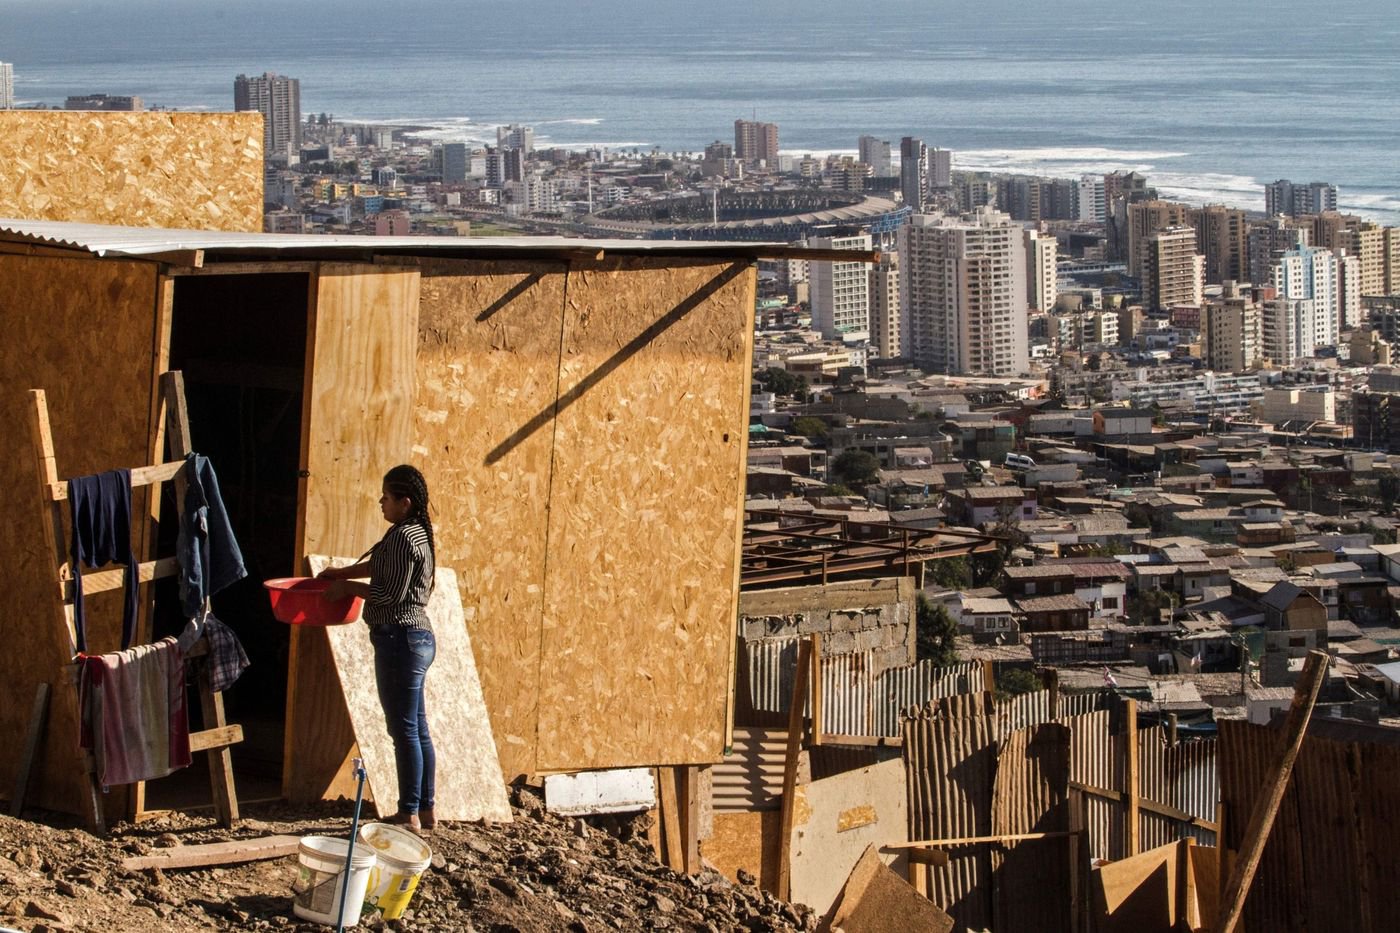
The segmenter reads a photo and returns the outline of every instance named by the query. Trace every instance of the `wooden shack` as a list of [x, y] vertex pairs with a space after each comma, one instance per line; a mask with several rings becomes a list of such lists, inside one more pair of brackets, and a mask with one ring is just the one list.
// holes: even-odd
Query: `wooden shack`
[[[243, 791], [310, 801], [347, 792], [353, 739], [324, 631], [272, 622], [259, 581], [306, 571], [306, 554], [359, 555], [383, 533], [377, 503], [379, 476], [396, 462], [420, 464], [432, 486], [439, 563], [457, 571], [505, 779], [551, 771], [717, 761], [729, 731], [757, 256], [786, 254], [787, 248], [738, 243], [294, 236], [133, 228], [0, 219], [0, 423], [16, 448], [0, 467], [14, 504], [0, 534], [9, 585], [0, 597], [4, 704], [0, 704], [0, 742], [13, 749], [24, 739], [36, 683], [52, 682], [55, 701], [31, 802], [77, 813], [83, 778], [73, 770], [74, 704], [60, 674], [70, 647], [50, 623], [54, 558], [44, 548], [35, 458], [28, 455], [28, 389], [47, 390], [57, 461], [64, 477], [161, 460], [157, 381], [163, 370], [184, 371], [194, 447], [214, 459], [251, 577], [215, 598], [215, 610], [237, 631], [255, 664], [226, 698], [247, 739], [234, 752]], [[117, 593], [90, 597], [90, 651], [117, 647]], [[140, 501], [139, 547], [148, 554], [172, 535], [169, 505]], [[157, 612], [146, 633], [159, 638], [181, 622]], [[0, 787], [10, 786], [13, 760], [0, 760]]]

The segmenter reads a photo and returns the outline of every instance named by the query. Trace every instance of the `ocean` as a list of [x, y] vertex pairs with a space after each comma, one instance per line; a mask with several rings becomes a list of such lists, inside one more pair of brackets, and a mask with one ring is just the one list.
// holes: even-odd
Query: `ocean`
[[332, 113], [338, 120], [415, 121], [437, 138], [491, 143], [503, 122], [534, 125], [537, 145], [697, 152], [714, 139], [731, 141], [736, 117], [779, 123], [781, 149], [795, 154], [854, 151], [862, 133], [889, 139], [912, 135], [954, 152], [954, 167], [1067, 176], [1131, 168], [1145, 173], [1165, 197], [1263, 209], [1262, 184], [1277, 178], [1335, 183], [1342, 209], [1400, 226], [1400, 55], [1400, 7], [1368, 0], [1180, 0], [1148, 9], [1104, 0], [890, 0], [862, 4], [845, 0], [507, 0], [0, 0], [0, 60], [13, 63], [18, 100], [60, 105], [69, 94], [136, 94], [150, 104], [182, 109], [230, 109], [234, 75], [274, 71], [300, 78], [303, 113]]

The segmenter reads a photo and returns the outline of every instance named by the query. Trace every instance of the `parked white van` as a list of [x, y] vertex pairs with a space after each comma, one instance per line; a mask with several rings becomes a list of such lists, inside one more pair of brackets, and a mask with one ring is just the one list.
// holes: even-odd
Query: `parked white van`
[[1036, 463], [1030, 456], [1023, 454], [1011, 452], [1006, 455], [1004, 463], [1008, 469], [1017, 470], [1026, 470], [1036, 468]]

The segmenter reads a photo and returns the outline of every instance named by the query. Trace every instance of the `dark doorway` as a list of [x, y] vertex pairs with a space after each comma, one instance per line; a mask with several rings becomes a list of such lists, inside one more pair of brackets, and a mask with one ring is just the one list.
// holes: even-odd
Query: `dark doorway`
[[[193, 448], [210, 459], [248, 571], [248, 578], [212, 597], [213, 612], [239, 636], [251, 665], [224, 695], [228, 722], [243, 725], [244, 741], [231, 749], [240, 800], [279, 796], [282, 769], [289, 644], [289, 628], [273, 619], [261, 581], [299, 572], [294, 566], [303, 392], [307, 338], [309, 275], [300, 273], [183, 276], [175, 279], [169, 368], [184, 373]], [[147, 810], [209, 803], [205, 755], [198, 755], [191, 769], [147, 786]], [[175, 635], [183, 628], [174, 581], [164, 581], [156, 593], [155, 636]], [[173, 553], [176, 529], [173, 485], [164, 485], [159, 553]], [[191, 729], [201, 728], [197, 696], [190, 694]]]

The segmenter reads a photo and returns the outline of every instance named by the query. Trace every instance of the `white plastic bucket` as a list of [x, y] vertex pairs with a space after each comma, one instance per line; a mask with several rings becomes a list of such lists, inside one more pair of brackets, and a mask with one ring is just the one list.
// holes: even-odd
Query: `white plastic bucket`
[[[337, 925], [345, 877], [346, 857], [349, 844], [347, 840], [321, 836], [308, 836], [301, 839], [298, 852], [300, 872], [293, 887], [294, 897], [293, 910], [296, 915], [304, 919], [332, 926]], [[375, 850], [361, 843], [356, 843], [351, 858], [343, 925], [352, 928], [359, 922], [367, 886], [376, 862]]]
[[432, 851], [423, 839], [409, 831], [384, 823], [370, 823], [360, 829], [361, 841], [373, 849], [377, 859], [376, 865], [371, 872], [365, 900], [366, 904], [381, 911], [385, 920], [398, 919], [406, 910], [423, 872], [427, 870], [432, 861]]

